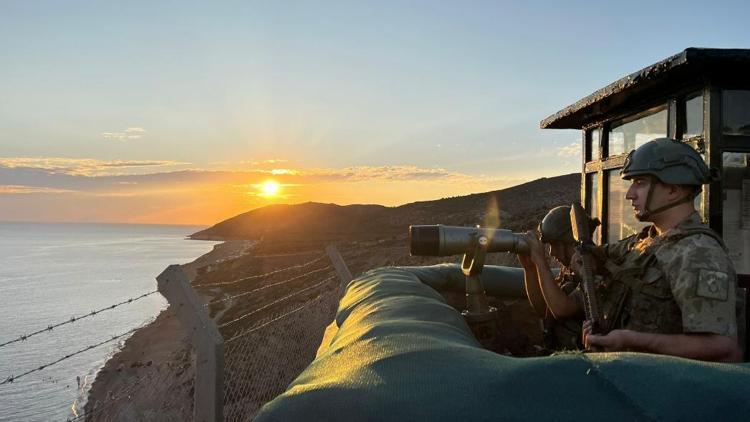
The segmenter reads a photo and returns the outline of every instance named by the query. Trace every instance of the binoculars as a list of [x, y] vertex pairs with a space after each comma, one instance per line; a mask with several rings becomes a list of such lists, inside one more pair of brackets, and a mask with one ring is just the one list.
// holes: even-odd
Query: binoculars
[[496, 252], [528, 253], [529, 249], [527, 243], [520, 235], [509, 230], [488, 228], [436, 225], [410, 225], [409, 230], [410, 255], [415, 256], [446, 256], [462, 254], [477, 247], [484, 249], [487, 253]]

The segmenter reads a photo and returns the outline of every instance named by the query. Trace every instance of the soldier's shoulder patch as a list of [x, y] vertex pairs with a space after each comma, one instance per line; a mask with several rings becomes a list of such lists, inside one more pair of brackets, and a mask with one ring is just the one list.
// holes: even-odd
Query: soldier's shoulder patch
[[697, 286], [696, 295], [706, 298], [725, 301], [728, 299], [729, 281], [729, 275], [725, 272], [701, 268], [699, 271]]

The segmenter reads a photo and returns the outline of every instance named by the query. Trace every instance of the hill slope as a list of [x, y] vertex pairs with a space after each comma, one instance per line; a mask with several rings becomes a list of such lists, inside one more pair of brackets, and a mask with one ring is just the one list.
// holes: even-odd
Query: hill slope
[[551, 207], [576, 201], [579, 197], [580, 175], [575, 173], [551, 178], [544, 178], [502, 190], [430, 201], [417, 202], [395, 207], [387, 207], [379, 205], [353, 205], [343, 206], [310, 202], [296, 205], [273, 205], [253, 210], [228, 219], [190, 236], [194, 239], [226, 240], [233, 239], [258, 240], [262, 239], [315, 241], [320, 240], [356, 240], [377, 239], [405, 234], [410, 224], [436, 224], [497, 226], [517, 230], [533, 227]]

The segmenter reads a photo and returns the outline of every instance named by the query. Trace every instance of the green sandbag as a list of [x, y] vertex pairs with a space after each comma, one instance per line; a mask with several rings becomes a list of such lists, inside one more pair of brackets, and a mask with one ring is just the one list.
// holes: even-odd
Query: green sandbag
[[[480, 276], [487, 295], [504, 298], [525, 298], [524, 273], [522, 268], [502, 266], [485, 265]], [[465, 291], [466, 276], [462, 273], [460, 265], [454, 264], [440, 264], [429, 266], [397, 267], [415, 275], [423, 283], [439, 291]], [[553, 274], [557, 274], [560, 270], [554, 269]]]
[[663, 356], [633, 353], [564, 354], [541, 358], [516, 358], [499, 355], [481, 348], [458, 313], [433, 289], [420, 282], [413, 272], [397, 268], [381, 268], [369, 272], [350, 283], [338, 309], [336, 323], [339, 328], [330, 345], [293, 381], [288, 390], [263, 407], [257, 417], [259, 421], [460, 420], [711, 420], [743, 420], [750, 412], [750, 364], [716, 364]]

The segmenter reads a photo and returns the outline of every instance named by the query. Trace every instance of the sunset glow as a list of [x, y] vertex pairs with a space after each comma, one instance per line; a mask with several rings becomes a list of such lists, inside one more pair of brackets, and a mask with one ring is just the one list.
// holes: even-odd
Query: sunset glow
[[[592, 7], [588, 3], [481, 2], [469, 8], [457, 2], [398, 2], [385, 8], [380, 2], [247, 2], [182, 4], [129, 2], [118, 5], [116, 14], [105, 4], [72, 0], [65, 2], [0, 2], [0, 33], [11, 42], [0, 43], [2, 92], [0, 107], [0, 221], [138, 223], [211, 225], [245, 212], [271, 205], [311, 202], [392, 206], [497, 190], [528, 181], [582, 171], [580, 130], [541, 130], [539, 121], [608, 83], [690, 46], [744, 48], [750, 35], [745, 19], [750, 6], [743, 2], [717, 7], [709, 3], [662, 2], [627, 8]], [[699, 33], [683, 22], [722, 21], [721, 30]], [[594, 22], [608, 21], [615, 12], [619, 27], [602, 38]], [[101, 37], [91, 37], [90, 24], [107, 22], [107, 30]], [[498, 210], [486, 223], [496, 224], [502, 216]], [[192, 48], [178, 48], [186, 40]], [[638, 28], [624, 25], [637, 20]]]
[[281, 188], [280, 184], [278, 182], [271, 180], [267, 180], [260, 185], [260, 196], [267, 197], [265, 198], [270, 198], [278, 196]]

